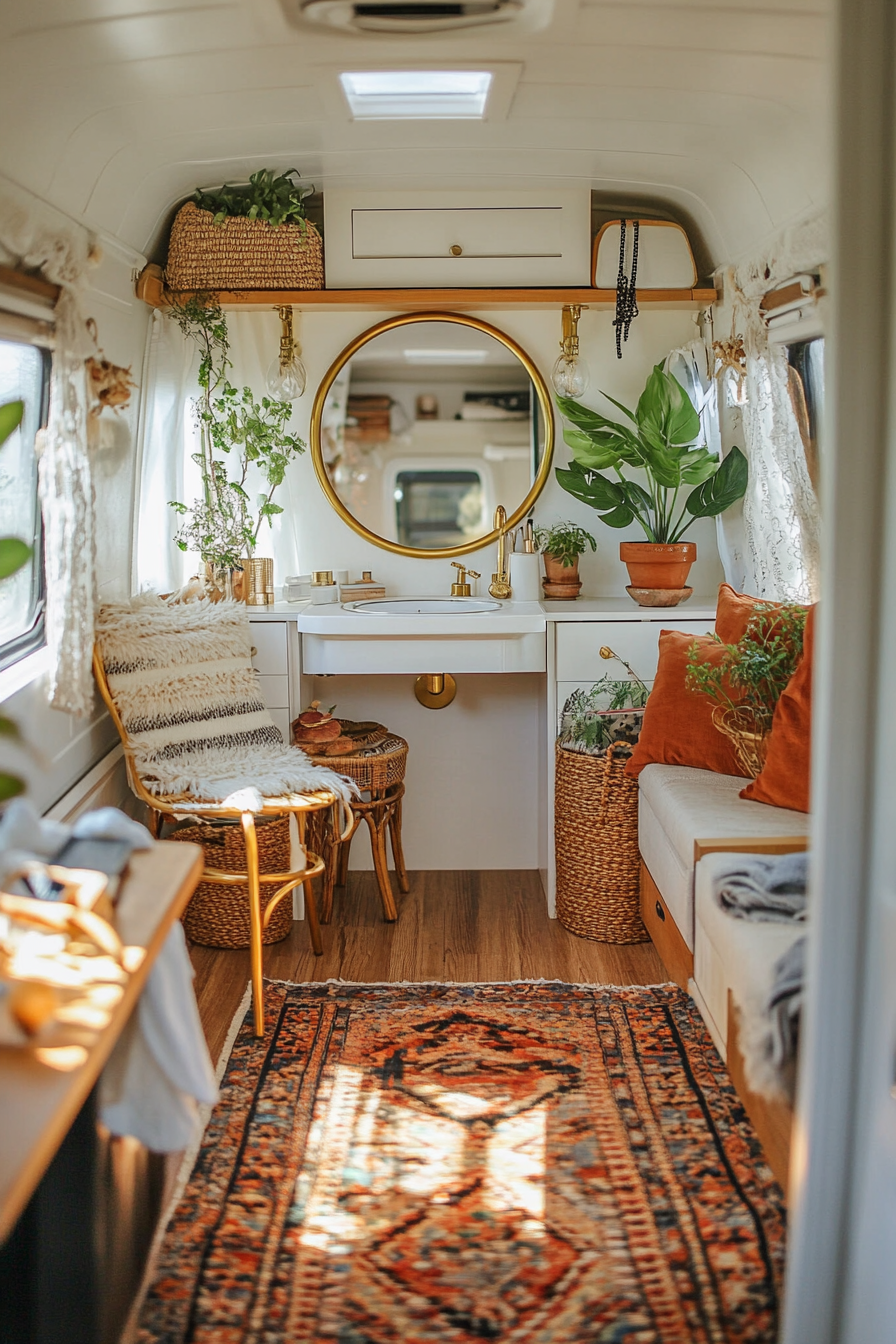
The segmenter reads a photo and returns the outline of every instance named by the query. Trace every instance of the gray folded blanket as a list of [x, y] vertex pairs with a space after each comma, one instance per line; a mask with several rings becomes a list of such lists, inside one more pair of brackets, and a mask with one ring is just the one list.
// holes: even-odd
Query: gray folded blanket
[[777, 856], [743, 855], [731, 867], [714, 878], [714, 896], [719, 905], [733, 917], [753, 921], [791, 922], [805, 920], [808, 855], [804, 851]]
[[769, 1043], [771, 1062], [777, 1070], [786, 1070], [796, 1058], [804, 984], [806, 939], [803, 935], [776, 961], [772, 987], [767, 1001], [766, 1010], [770, 1025]]

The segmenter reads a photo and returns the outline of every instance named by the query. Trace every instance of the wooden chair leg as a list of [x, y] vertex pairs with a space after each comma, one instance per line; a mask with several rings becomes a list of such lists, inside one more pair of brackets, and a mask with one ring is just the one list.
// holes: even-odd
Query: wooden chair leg
[[305, 900], [305, 914], [309, 927], [309, 932], [313, 951], [316, 956], [322, 956], [323, 950], [321, 932], [313, 886], [313, 880], [307, 879], [303, 885]]
[[335, 806], [328, 814], [318, 814], [318, 826], [321, 836], [319, 853], [325, 865], [321, 880], [321, 896], [319, 914], [321, 924], [329, 924], [332, 917], [334, 889], [336, 883], [339, 852], [338, 832], [339, 822], [338, 810]]
[[250, 955], [254, 1026], [256, 1038], [264, 1036], [263, 959], [261, 898], [260, 891], [258, 847], [254, 815], [250, 812], [243, 812], [241, 819], [245, 842], [250, 914]]
[[345, 887], [347, 880], [351, 842], [355, 826], [348, 836], [336, 844], [337, 863], [336, 867], [337, 875], [335, 881], [335, 886]]
[[388, 808], [384, 806], [371, 808], [365, 815], [370, 832], [374, 864], [384, 915], [385, 922], [396, 922], [398, 914], [389, 876], [386, 848], [386, 830], [388, 814]]
[[401, 892], [406, 894], [409, 890], [409, 882], [403, 852], [401, 833], [403, 785], [401, 791], [392, 806], [388, 824], [396, 878]]

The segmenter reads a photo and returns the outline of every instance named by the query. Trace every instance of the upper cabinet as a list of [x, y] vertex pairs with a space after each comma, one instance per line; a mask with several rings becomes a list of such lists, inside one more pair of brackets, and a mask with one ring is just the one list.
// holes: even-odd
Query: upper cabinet
[[555, 192], [360, 192], [329, 189], [324, 196], [326, 250], [325, 269], [327, 289], [403, 287], [487, 288], [533, 286], [587, 286], [590, 282], [590, 192], [586, 190]]

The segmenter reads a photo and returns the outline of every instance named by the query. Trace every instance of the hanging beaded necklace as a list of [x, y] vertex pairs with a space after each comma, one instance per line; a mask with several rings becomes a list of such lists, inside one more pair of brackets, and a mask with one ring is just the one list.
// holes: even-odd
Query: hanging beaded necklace
[[628, 340], [630, 325], [639, 312], [637, 304], [636, 291], [639, 239], [639, 220], [632, 221], [633, 237], [633, 246], [631, 275], [627, 278], [625, 271], [626, 219], [621, 219], [620, 224], [620, 247], [619, 264], [616, 289], [616, 313], [613, 325], [616, 330], [616, 350], [618, 359], [622, 359], [622, 342]]

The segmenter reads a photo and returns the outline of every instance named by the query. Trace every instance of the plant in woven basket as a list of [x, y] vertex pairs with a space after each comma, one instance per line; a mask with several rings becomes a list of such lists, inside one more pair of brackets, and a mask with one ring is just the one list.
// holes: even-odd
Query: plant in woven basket
[[313, 192], [312, 184], [298, 184], [295, 180], [301, 176], [295, 168], [279, 175], [272, 169], [261, 169], [251, 175], [248, 184], [227, 185], [214, 189], [197, 188], [193, 199], [198, 207], [213, 213], [215, 224], [221, 225], [229, 217], [241, 217], [265, 221], [275, 227], [283, 223], [293, 223], [305, 228], [305, 198]]
[[[205, 562], [229, 569], [240, 569], [244, 557], [254, 552], [263, 523], [284, 510], [272, 500], [292, 460], [306, 449], [302, 439], [284, 430], [293, 408], [290, 402], [263, 397], [258, 402], [249, 386], [237, 390], [226, 376], [231, 366], [226, 318], [216, 298], [201, 293], [169, 308], [169, 314], [200, 351], [198, 378], [200, 394], [194, 405], [200, 433], [200, 450], [192, 456], [201, 470], [203, 497], [191, 507], [177, 500], [169, 504], [185, 520], [174, 539], [181, 550], [198, 552]], [[247, 486], [252, 473], [261, 477], [264, 487], [253, 502]]]
[[[755, 607], [740, 643], [724, 646], [724, 655], [712, 664], [702, 658], [696, 640], [689, 649], [686, 685], [690, 691], [707, 696], [714, 703], [713, 720], [717, 728], [731, 738], [740, 763], [754, 778], [762, 769], [776, 706], [801, 657], [807, 611], [805, 607], [760, 603]], [[714, 636], [719, 646], [723, 642]]]
[[577, 690], [570, 695], [563, 706], [558, 744], [565, 749], [592, 755], [603, 755], [613, 742], [629, 748], [634, 746], [640, 731], [641, 715], [648, 698], [648, 687], [633, 674], [631, 680], [618, 680], [606, 675], [593, 685], [589, 691]]

